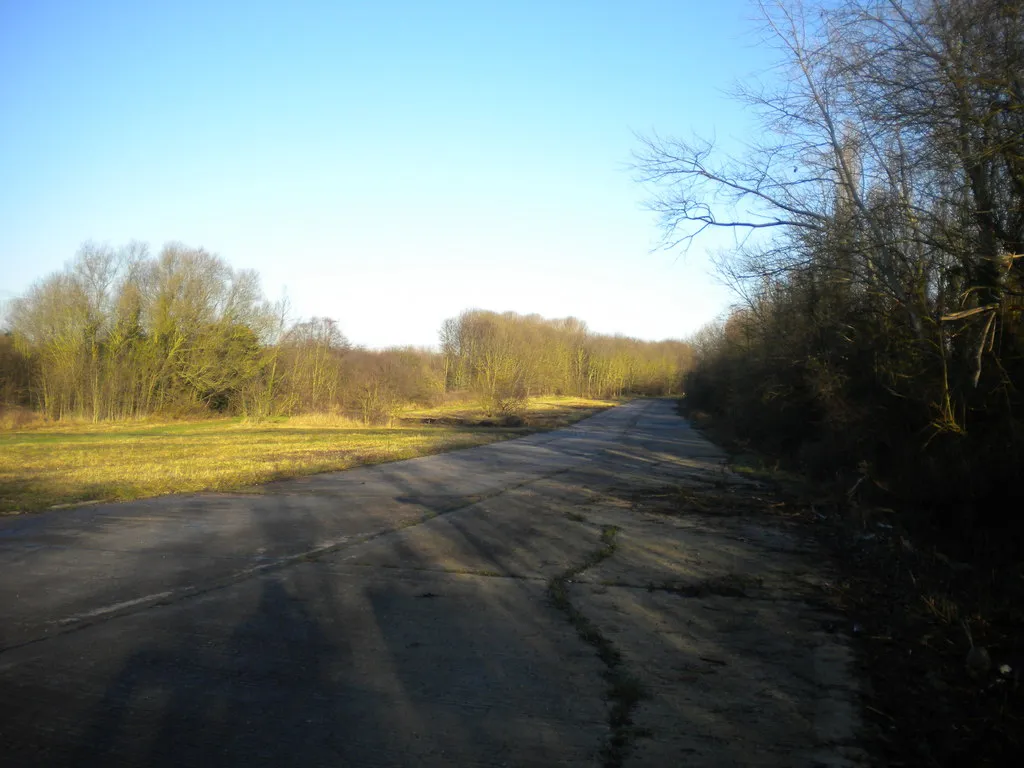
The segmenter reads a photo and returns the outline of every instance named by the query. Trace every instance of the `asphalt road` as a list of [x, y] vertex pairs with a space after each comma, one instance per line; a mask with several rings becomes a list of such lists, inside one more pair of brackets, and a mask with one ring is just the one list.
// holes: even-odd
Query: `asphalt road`
[[678, 418], [670, 401], [650, 400], [614, 408], [571, 428], [448, 454], [277, 483], [243, 493], [190, 495], [80, 508], [0, 520], [0, 761], [3, 765], [364, 766], [865, 765], [857, 744], [856, 681], [846, 640], [808, 596], [826, 574], [812, 546], [794, 534], [726, 513], [674, 516], [641, 501], [668, 489], [744, 486], [724, 470], [722, 453]]

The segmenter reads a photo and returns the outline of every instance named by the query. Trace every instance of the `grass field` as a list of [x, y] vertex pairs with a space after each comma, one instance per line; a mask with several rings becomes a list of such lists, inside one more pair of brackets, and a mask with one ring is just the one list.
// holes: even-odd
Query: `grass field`
[[41, 426], [35, 428], [0, 432], [0, 514], [35, 511], [57, 506], [104, 500], [126, 500], [164, 494], [210, 490], [226, 491], [279, 479], [403, 459], [483, 444], [566, 425], [611, 406], [615, 402], [567, 398], [544, 398], [531, 401], [522, 427], [482, 426], [495, 423], [480, 408], [467, 404], [409, 411], [394, 427], [365, 427], [336, 417], [312, 415], [252, 424], [238, 418], [166, 423], [139, 422]]

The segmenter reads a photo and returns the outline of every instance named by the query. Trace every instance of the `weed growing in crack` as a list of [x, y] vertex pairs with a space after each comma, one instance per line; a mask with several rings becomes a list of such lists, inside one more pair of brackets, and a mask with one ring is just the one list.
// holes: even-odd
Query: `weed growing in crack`
[[595, 624], [571, 603], [567, 586], [576, 576], [613, 555], [616, 549], [617, 526], [609, 525], [602, 528], [600, 547], [588, 555], [583, 562], [552, 578], [548, 585], [548, 594], [552, 604], [566, 615], [580, 639], [594, 647], [599, 658], [606, 667], [603, 676], [608, 685], [606, 695], [611, 705], [609, 716], [610, 738], [602, 752], [605, 768], [619, 768], [623, 763], [634, 740], [647, 734], [647, 730], [635, 728], [632, 719], [632, 713], [637, 704], [647, 695], [641, 682], [625, 670], [621, 654]]

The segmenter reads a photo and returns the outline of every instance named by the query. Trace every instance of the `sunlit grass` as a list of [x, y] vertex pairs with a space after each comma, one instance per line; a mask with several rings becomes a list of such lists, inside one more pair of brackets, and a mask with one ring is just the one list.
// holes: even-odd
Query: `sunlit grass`
[[[134, 422], [65, 425], [59, 424], [0, 433], [0, 514], [101, 500], [120, 500], [203, 490], [227, 491], [275, 480], [407, 458], [490, 443], [538, 429], [561, 427], [615, 403], [571, 398], [545, 398], [532, 402], [525, 415], [527, 428], [475, 427], [485, 416], [481, 407], [463, 404], [411, 412], [395, 427], [364, 427], [343, 418], [308, 416], [251, 424], [237, 418], [168, 423]], [[445, 423], [418, 423], [425, 419], [444, 419]]]
[[[581, 419], [615, 405], [623, 400], [596, 399], [564, 396], [532, 397], [521, 416], [526, 426], [537, 428], [557, 428]], [[501, 417], [491, 413], [482, 405], [474, 401], [464, 401], [428, 408], [413, 409], [403, 412], [401, 419], [405, 422], [433, 419], [449, 422], [459, 421], [469, 424], [478, 424], [482, 422], [501, 422]]]

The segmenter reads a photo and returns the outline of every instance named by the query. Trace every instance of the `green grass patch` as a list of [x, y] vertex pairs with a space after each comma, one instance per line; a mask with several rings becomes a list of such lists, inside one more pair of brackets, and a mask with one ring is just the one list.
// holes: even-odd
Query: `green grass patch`
[[[544, 414], [544, 428], [533, 422], [528, 429], [481, 428], [468, 421], [422, 423], [407, 421], [393, 427], [364, 427], [342, 418], [306, 416], [250, 424], [238, 418], [166, 423], [142, 422], [84, 424], [53, 424], [27, 429], [0, 432], [0, 514], [96, 501], [125, 500], [173, 493], [235, 490], [269, 481], [398, 460], [491, 443], [540, 429], [562, 426], [599, 410], [598, 401], [581, 402], [567, 398], [560, 409], [554, 399], [538, 401], [536, 412]], [[443, 407], [432, 412], [445, 415]]]

